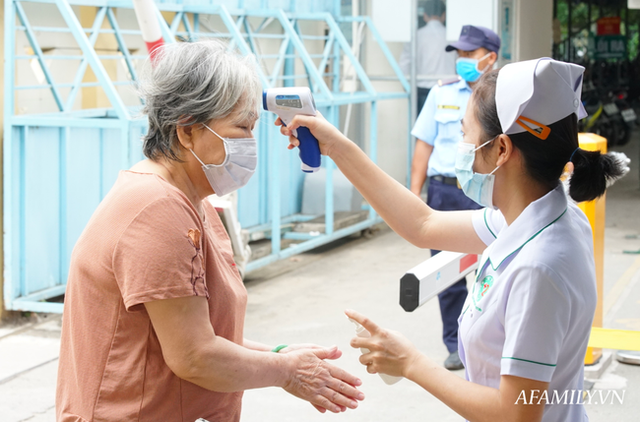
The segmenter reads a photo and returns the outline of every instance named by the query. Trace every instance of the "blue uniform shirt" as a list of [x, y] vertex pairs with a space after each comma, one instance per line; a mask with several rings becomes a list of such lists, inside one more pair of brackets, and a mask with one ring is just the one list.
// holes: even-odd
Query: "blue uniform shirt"
[[434, 86], [430, 92], [412, 130], [412, 135], [434, 147], [428, 165], [427, 176], [439, 175], [449, 177], [456, 177], [454, 168], [458, 142], [462, 140], [461, 123], [472, 91], [466, 81], [461, 80], [457, 82], [441, 86]]

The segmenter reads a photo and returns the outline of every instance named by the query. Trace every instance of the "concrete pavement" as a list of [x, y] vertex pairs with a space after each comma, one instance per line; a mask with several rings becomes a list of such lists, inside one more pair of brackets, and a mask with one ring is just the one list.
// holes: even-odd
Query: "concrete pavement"
[[[369, 375], [358, 362], [359, 351], [350, 348], [347, 343], [354, 334], [354, 327], [343, 315], [343, 309], [351, 308], [367, 315], [383, 326], [401, 331], [430, 357], [441, 363], [448, 355], [441, 339], [441, 322], [437, 301], [432, 301], [412, 313], [405, 313], [398, 304], [398, 280], [405, 271], [428, 257], [428, 252], [414, 247], [384, 227], [371, 238], [349, 238], [272, 265], [248, 275], [246, 283], [249, 294], [245, 334], [247, 338], [269, 344], [311, 342], [326, 345], [338, 345], [345, 354], [335, 364], [363, 378], [362, 390], [368, 397], [357, 410], [338, 415], [320, 414], [308, 404], [276, 388], [249, 391], [245, 393], [242, 421], [366, 421], [413, 420], [460, 421], [460, 417], [420, 388], [405, 380], [393, 386], [387, 386], [375, 375]], [[59, 341], [59, 315], [40, 316], [26, 325], [0, 327], [0, 422], [47, 422], [55, 420], [54, 401]], [[638, 178], [639, 137], [635, 136], [631, 145], [621, 148], [634, 160], [631, 174], [612, 187], [608, 193], [605, 250], [605, 327], [640, 330], [640, 255], [631, 253], [640, 250], [640, 182]], [[594, 385], [593, 389], [614, 390], [623, 398], [623, 403], [586, 405], [592, 422], [637, 420], [640, 409], [640, 367], [614, 362]]]

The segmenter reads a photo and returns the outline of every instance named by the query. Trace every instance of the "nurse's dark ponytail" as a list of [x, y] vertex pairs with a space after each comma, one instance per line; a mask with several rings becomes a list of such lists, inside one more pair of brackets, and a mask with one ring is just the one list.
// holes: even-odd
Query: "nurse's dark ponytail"
[[569, 190], [570, 195], [575, 201], [579, 202], [592, 200], [604, 194], [608, 182], [613, 181], [622, 176], [624, 172], [620, 162], [613, 156], [609, 154], [602, 154], [598, 151], [589, 151], [581, 149], [576, 149], [571, 160], [574, 166], [574, 170], [569, 182], [570, 189]]
[[[522, 154], [525, 164], [525, 168], [530, 177], [550, 190], [559, 185], [561, 176], [566, 164], [571, 161], [575, 167], [569, 183], [569, 193], [573, 200], [579, 202], [592, 200], [600, 196], [605, 192], [608, 182], [613, 181], [623, 175], [625, 165], [612, 155], [578, 149], [578, 128], [576, 115], [572, 114], [550, 125], [551, 132], [546, 140], [542, 140], [527, 132], [509, 135], [513, 144]], [[502, 132], [495, 101], [496, 86], [499, 69], [485, 73], [474, 88], [473, 99], [477, 118], [484, 132], [484, 139], [492, 139], [503, 133]], [[489, 149], [484, 148], [479, 151], [483, 154]]]

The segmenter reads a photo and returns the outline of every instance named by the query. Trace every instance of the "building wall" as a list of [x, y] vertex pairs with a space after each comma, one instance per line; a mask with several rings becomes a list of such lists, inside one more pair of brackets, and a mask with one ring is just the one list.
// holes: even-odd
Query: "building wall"
[[[395, 179], [405, 185], [407, 172], [408, 136], [408, 100], [404, 99], [378, 101], [377, 128], [377, 134], [378, 146], [377, 151], [378, 165]], [[371, 77], [380, 76], [391, 76], [395, 74], [378, 45], [369, 38], [367, 42], [364, 65], [367, 72]], [[399, 82], [373, 80], [373, 86], [379, 92], [391, 91], [398, 92], [404, 90]], [[364, 138], [370, 140], [370, 118], [369, 107], [366, 107], [365, 118], [359, 122], [360, 128], [365, 134]], [[387, 44], [395, 58], [399, 58], [402, 50], [402, 43], [395, 43]], [[352, 122], [352, 126], [357, 122]]]
[[498, 14], [497, 9], [498, 5], [502, 3], [502, 0], [445, 0], [447, 9], [446, 21], [447, 31], [447, 39], [452, 41], [458, 39], [462, 26], [467, 25], [474, 25], [487, 27], [497, 31], [498, 24], [497, 19]]
[[[378, 129], [377, 133], [378, 145], [377, 153], [378, 165], [395, 179], [403, 184], [407, 184], [407, 162], [409, 129], [408, 124], [408, 100], [400, 99], [398, 100], [387, 100], [378, 102]], [[395, 75], [392, 69], [378, 45], [369, 33], [366, 39], [363, 52], [363, 66], [366, 72], [372, 77], [380, 76], [387, 77]], [[351, 127], [359, 125], [363, 139], [370, 139], [370, 118], [369, 107], [365, 107], [360, 119], [351, 122]], [[380, 92], [390, 91], [399, 92], [403, 90], [402, 86], [399, 82], [389, 81], [374, 81], [373, 85], [376, 90]], [[397, 61], [400, 57], [404, 43], [400, 42], [388, 42], [387, 46]], [[372, 16], [372, 0], [367, 0], [362, 6], [361, 14]]]
[[[509, 42], [509, 34], [512, 36], [510, 48], [512, 53], [510, 59], [501, 58], [500, 64], [505, 64], [511, 61], [521, 61], [551, 55], [552, 51], [552, 32], [553, 0], [447, 0], [447, 39], [457, 39], [461, 26], [467, 24], [486, 26], [497, 32], [503, 40], [503, 45]], [[504, 9], [510, 8], [509, 24], [505, 20]], [[505, 33], [507, 24], [510, 33]]]
[[552, 53], [553, 33], [552, 29], [553, 13], [553, 0], [538, 0], [534, 1], [526, 0], [517, 0], [516, 9], [515, 30], [516, 36], [515, 41], [515, 48], [516, 56], [518, 61], [527, 60], [542, 57], [551, 57]]

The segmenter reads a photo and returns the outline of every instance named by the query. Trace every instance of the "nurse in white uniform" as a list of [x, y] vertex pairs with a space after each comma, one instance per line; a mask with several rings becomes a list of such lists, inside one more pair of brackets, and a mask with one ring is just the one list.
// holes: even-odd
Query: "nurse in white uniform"
[[[581, 400], [584, 358], [597, 299], [591, 228], [586, 217], [574, 203], [600, 197], [611, 182], [628, 172], [626, 157], [582, 150], [578, 146], [577, 121], [586, 115], [580, 100], [584, 67], [545, 58], [507, 65], [484, 75], [474, 90], [462, 124], [464, 134], [456, 160], [456, 174], [465, 193], [486, 208], [476, 211], [435, 212], [372, 163], [364, 153], [323, 118], [299, 116], [281, 132], [288, 136], [297, 126], [307, 126], [319, 140], [323, 154], [329, 155], [373, 207], [398, 234], [419, 247], [482, 254], [479, 270], [459, 319], [459, 352], [466, 371], [466, 380], [454, 375], [421, 353], [401, 334], [385, 330], [355, 311], [346, 311], [349, 317], [355, 319], [372, 333], [372, 338], [355, 337], [350, 345], [371, 350], [359, 358], [370, 373], [388, 373], [414, 381], [469, 421], [509, 421], [582, 422], [588, 419]], [[573, 171], [566, 188], [559, 179], [566, 167]], [[290, 149], [298, 144], [292, 137]]]

